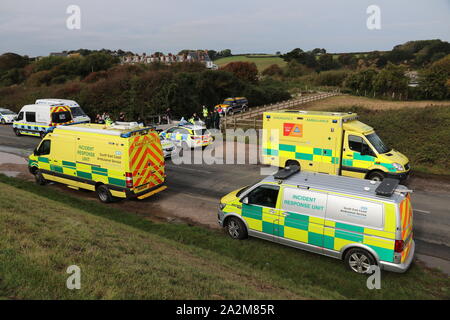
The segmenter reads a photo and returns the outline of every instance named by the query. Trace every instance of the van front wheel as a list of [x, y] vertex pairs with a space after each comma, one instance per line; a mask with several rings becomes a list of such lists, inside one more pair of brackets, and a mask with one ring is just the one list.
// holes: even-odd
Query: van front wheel
[[246, 238], [247, 236], [247, 231], [245, 226], [243, 222], [239, 219], [235, 217], [230, 217], [229, 219], [228, 217], [226, 224], [226, 228], [228, 233], [231, 238], [241, 240]]
[[108, 188], [104, 185], [101, 185], [96, 188], [97, 195], [100, 201], [104, 203], [109, 203], [113, 201], [113, 197], [111, 193]]
[[46, 180], [43, 176], [41, 171], [40, 170], [36, 170], [34, 173], [35, 180], [37, 184], [42, 186], [46, 184], [47, 184], [47, 182]]
[[375, 171], [370, 173], [369, 173], [367, 177], [368, 180], [378, 181], [382, 181], [385, 178], [383, 173], [379, 171]]
[[367, 273], [369, 270], [371, 265], [377, 265], [372, 255], [364, 249], [355, 248], [349, 250], [346, 254], [344, 259], [347, 266], [353, 271], [357, 273], [362, 274]]

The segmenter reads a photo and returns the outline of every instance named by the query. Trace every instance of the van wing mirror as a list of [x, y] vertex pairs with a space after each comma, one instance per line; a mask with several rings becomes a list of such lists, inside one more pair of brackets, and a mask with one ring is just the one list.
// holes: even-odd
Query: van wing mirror
[[36, 147], [33, 152], [34, 155], [36, 156], [40, 155], [38, 153], [38, 151], [37, 147]]
[[243, 204], [248, 204], [248, 197], [244, 197], [241, 201]]

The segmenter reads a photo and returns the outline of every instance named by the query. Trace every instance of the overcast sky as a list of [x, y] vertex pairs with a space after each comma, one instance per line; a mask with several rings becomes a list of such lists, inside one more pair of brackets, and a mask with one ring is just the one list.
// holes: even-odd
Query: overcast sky
[[[202, 48], [219, 50], [229, 48], [234, 53], [266, 53], [285, 52], [297, 47], [307, 50], [317, 47], [324, 48], [329, 52], [349, 52], [391, 49], [395, 45], [411, 40], [439, 38], [450, 42], [450, 0], [379, 0], [375, 1], [357, 0], [228, 0], [224, 1], [210, 0], [121, 0], [38, 0], [0, 0], [0, 53], [11, 52], [33, 56], [81, 48], [94, 49], [109, 48], [151, 53], [157, 51], [176, 53], [181, 50]], [[369, 30], [366, 25], [367, 17], [366, 8], [373, 3], [381, 8], [381, 30]], [[81, 10], [81, 30], [69, 30], [65, 24], [70, 15], [66, 13], [68, 5], [78, 5]]]

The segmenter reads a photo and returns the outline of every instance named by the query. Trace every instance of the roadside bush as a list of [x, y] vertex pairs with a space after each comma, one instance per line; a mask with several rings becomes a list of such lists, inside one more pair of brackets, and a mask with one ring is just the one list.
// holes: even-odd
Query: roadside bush
[[244, 81], [247, 81], [251, 83], [256, 83], [258, 79], [258, 70], [255, 63], [241, 62], [232, 62], [220, 68], [220, 70], [227, 71], [233, 73], [235, 76]]
[[268, 67], [264, 70], [263, 69], [262, 75], [267, 76], [281, 76], [283, 75], [283, 71], [280, 67], [280, 66], [276, 64], [272, 64], [272, 65]]
[[48, 70], [44, 70], [42, 71], [36, 72], [31, 75], [30, 76], [25, 83], [29, 86], [33, 86], [38, 87], [44, 85], [48, 85], [50, 82], [52, 78], [51, 76], [51, 72]]

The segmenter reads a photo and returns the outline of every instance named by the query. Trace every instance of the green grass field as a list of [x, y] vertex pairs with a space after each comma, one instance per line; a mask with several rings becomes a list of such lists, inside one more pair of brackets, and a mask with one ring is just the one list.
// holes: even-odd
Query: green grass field
[[[154, 223], [132, 213], [127, 213], [93, 201], [75, 197], [50, 186], [41, 187], [25, 181], [0, 175], [0, 292], [0, 299], [449, 299], [450, 279], [438, 271], [427, 269], [416, 263], [406, 274], [382, 273], [381, 290], [369, 290], [366, 286], [366, 277], [351, 273], [340, 261], [256, 239], [241, 241], [232, 240], [222, 232], [180, 224]], [[70, 265], [78, 265], [81, 269], [81, 290], [68, 290], [65, 285], [68, 275], [65, 269]]]
[[261, 72], [270, 66], [277, 63], [280, 67], [284, 67], [287, 63], [281, 58], [276, 56], [270, 55], [238, 55], [219, 59], [214, 61], [214, 63], [221, 67], [231, 62], [238, 62], [236, 61], [245, 62], [251, 62], [255, 63], [257, 67], [259, 72]]

